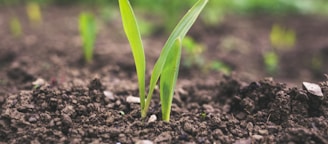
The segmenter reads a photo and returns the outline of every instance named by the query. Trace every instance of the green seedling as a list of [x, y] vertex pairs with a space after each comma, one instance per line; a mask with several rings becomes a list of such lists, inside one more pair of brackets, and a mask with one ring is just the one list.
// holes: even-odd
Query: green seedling
[[217, 60], [216, 61], [212, 61], [210, 64], [210, 69], [222, 72], [224, 74], [228, 75], [230, 74], [232, 70], [231, 69], [228, 65], [221, 61]]
[[200, 114], [200, 118], [204, 120], [204, 118], [205, 120], [207, 116], [206, 112], [201, 112]]
[[79, 19], [79, 28], [82, 41], [83, 45], [83, 50], [84, 58], [87, 63], [91, 63], [93, 58], [94, 45], [96, 37], [97, 30], [96, 29], [96, 22], [95, 17], [90, 13], [84, 12], [80, 14]]
[[231, 72], [231, 68], [227, 65], [221, 61], [218, 60], [214, 61], [210, 61], [205, 58], [204, 58], [203, 54], [205, 50], [205, 46], [201, 44], [198, 43], [190, 37], [189, 38], [188, 36], [184, 38], [182, 42], [182, 47], [184, 48], [185, 52], [185, 58], [183, 62], [184, 66], [188, 67], [192, 67], [196, 66], [200, 68], [204, 71], [207, 72], [208, 70], [212, 70], [221, 72], [227, 75], [229, 75]]
[[269, 51], [264, 53], [263, 58], [264, 58], [264, 62], [267, 72], [271, 73], [269, 74], [274, 74], [277, 72], [279, 64], [279, 55], [277, 54], [278, 50], [288, 50], [294, 47], [296, 42], [296, 35], [294, 31], [281, 26], [276, 24], [275, 23], [272, 27], [270, 34], [270, 39], [271, 45], [273, 50]]
[[322, 61], [324, 61], [321, 55], [315, 55], [317, 56], [313, 56], [311, 60], [311, 68], [316, 71], [320, 71], [322, 68], [324, 64], [324, 62]]
[[264, 59], [264, 63], [266, 67], [266, 70], [271, 74], [277, 73], [276, 72], [278, 68], [279, 62], [279, 57], [274, 51], [270, 51], [265, 53], [264, 53], [263, 57]]
[[181, 53], [181, 42], [205, 6], [208, 0], [199, 0], [186, 14], [181, 20], [175, 28], [169, 37], [164, 46], [159, 57], [154, 66], [150, 80], [149, 90], [146, 98], [145, 89], [145, 79], [146, 61], [145, 57], [144, 50], [141, 38], [140, 33], [133, 10], [130, 4], [129, 0], [119, 0], [119, 4], [122, 20], [124, 30], [131, 47], [136, 67], [137, 75], [138, 75], [139, 91], [141, 110], [141, 117], [144, 118], [146, 117], [155, 87], [160, 77], [160, 95], [162, 111], [162, 117], [163, 121], [169, 122], [170, 118], [171, 107], [174, 91], [175, 86], [177, 78], [180, 61]]
[[187, 36], [187, 37], [184, 38], [182, 42], [182, 47], [184, 48], [185, 52], [185, 58], [183, 62], [183, 65], [187, 67], [197, 66], [201, 66], [204, 65], [205, 61], [202, 55], [206, 47], [198, 43], [193, 39], [192, 38]]
[[10, 22], [10, 26], [11, 34], [15, 37], [20, 37], [22, 34], [22, 29], [21, 24], [18, 18], [16, 17], [12, 17], [14, 18], [11, 18]]
[[26, 9], [29, 20], [32, 25], [38, 25], [42, 23], [42, 16], [39, 4], [35, 2], [29, 2], [26, 7]]
[[273, 48], [278, 49], [290, 49], [294, 47], [296, 42], [296, 36], [294, 31], [283, 27], [279, 25], [275, 24], [275, 26], [274, 24], [270, 33], [270, 41]]

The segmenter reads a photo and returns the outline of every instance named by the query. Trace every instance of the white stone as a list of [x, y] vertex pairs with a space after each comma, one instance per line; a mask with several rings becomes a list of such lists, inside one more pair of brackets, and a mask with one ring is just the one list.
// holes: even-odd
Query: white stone
[[268, 130], [259, 130], [259, 132], [258, 130], [259, 134], [266, 135], [269, 133]]
[[35, 81], [31, 83], [34, 85], [41, 86], [45, 84], [46, 82], [44, 79], [40, 78], [39, 78]]
[[149, 140], [140, 140], [135, 143], [136, 144], [153, 144], [153, 142]]
[[148, 121], [148, 123], [156, 121], [157, 119], [156, 115], [152, 114], [154, 115], [151, 115]]
[[307, 82], [303, 82], [303, 87], [310, 93], [317, 96], [322, 97], [323, 97], [323, 94], [320, 86], [316, 84]]
[[129, 103], [140, 103], [140, 98], [139, 97], [129, 96], [126, 98], [126, 101]]
[[105, 91], [103, 92], [105, 96], [111, 100], [114, 100], [115, 98], [112, 92], [110, 91]]
[[262, 138], [264, 137], [260, 135], [256, 135], [256, 134], [252, 136], [253, 139], [258, 140], [264, 139]]

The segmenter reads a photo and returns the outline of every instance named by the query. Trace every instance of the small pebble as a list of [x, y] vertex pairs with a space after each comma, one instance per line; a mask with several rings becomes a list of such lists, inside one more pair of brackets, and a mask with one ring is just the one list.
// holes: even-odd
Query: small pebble
[[260, 133], [258, 134], [267, 135], [268, 134], [268, 130], [264, 130], [262, 129], [258, 131]]
[[260, 140], [263, 139], [263, 136], [259, 135], [253, 135], [252, 138], [256, 140]]
[[148, 121], [148, 123], [156, 121], [157, 119], [156, 115], [152, 114], [154, 115], [151, 115]]
[[129, 103], [140, 103], [140, 98], [139, 97], [129, 96], [126, 98], [126, 101]]
[[33, 85], [40, 86], [44, 85], [46, 83], [44, 79], [40, 78], [39, 77], [36, 81], [32, 82]]
[[103, 92], [105, 96], [111, 100], [115, 100], [114, 94], [112, 92], [108, 91], [105, 91]]
[[72, 125], [73, 123], [72, 119], [70, 118], [71, 117], [66, 114], [62, 114], [62, 120], [65, 124]]
[[252, 142], [253, 141], [249, 138], [247, 139], [242, 139], [238, 140], [233, 144], [251, 144]]
[[135, 143], [137, 144], [153, 144], [153, 142], [149, 140], [140, 140]]
[[307, 82], [303, 82], [303, 88], [309, 92], [310, 93], [317, 96], [322, 97], [323, 97], [323, 94], [321, 89], [319, 85], [312, 83]]
[[37, 121], [36, 117], [31, 117], [27, 120], [30, 122], [36, 122]]

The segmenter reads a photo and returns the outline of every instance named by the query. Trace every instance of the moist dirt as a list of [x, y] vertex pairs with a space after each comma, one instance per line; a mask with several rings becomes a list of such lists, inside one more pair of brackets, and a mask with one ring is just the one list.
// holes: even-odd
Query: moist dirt
[[[170, 123], [161, 121], [159, 93], [156, 88], [147, 118], [141, 120], [139, 104], [126, 101], [129, 96], [138, 96], [138, 88], [133, 59], [127, 42], [122, 32], [120, 23], [115, 21], [100, 24], [93, 63], [88, 64], [84, 63], [81, 50], [81, 42], [77, 27], [77, 17], [82, 8], [65, 8], [49, 7], [43, 13], [44, 17], [43, 22], [40, 26], [36, 27], [29, 23], [24, 14], [23, 8], [14, 8], [14, 11], [0, 9], [0, 28], [5, 30], [0, 32], [0, 143], [146, 143], [150, 141], [157, 143], [231, 143], [240, 144], [263, 143], [305, 143], [309, 144], [318, 143], [328, 144], [328, 79], [324, 75], [328, 68], [325, 64], [320, 71], [312, 68], [307, 64], [313, 54], [320, 54], [324, 61], [328, 56], [327, 50], [328, 46], [327, 33], [323, 27], [328, 24], [328, 20], [314, 17], [296, 16], [283, 18], [256, 16], [245, 19], [235, 16], [228, 18], [218, 26], [211, 29], [203, 29], [201, 22], [197, 23], [190, 33], [196, 40], [205, 44], [208, 48], [203, 57], [211, 59], [221, 59], [230, 65], [234, 71], [231, 75], [227, 76], [215, 71], [209, 71], [205, 72], [196, 67], [181, 67], [178, 82], [174, 96]], [[264, 71], [261, 54], [268, 42], [267, 37], [271, 26], [276, 20], [283, 24], [294, 28], [298, 33], [298, 42], [295, 49], [281, 53], [284, 61], [281, 65], [278, 73], [271, 78], [264, 78], [270, 75]], [[147, 59], [147, 75], [150, 76], [152, 66], [159, 54], [165, 38], [155, 36], [144, 39]], [[16, 38], [10, 35], [7, 22], [14, 13], [22, 20], [23, 28], [23, 36]], [[319, 86], [323, 95], [316, 95], [308, 89], [301, 86], [303, 81], [311, 82]], [[235, 49], [224, 50], [224, 42], [228, 38], [234, 38], [236, 43], [229, 45]], [[157, 120], [149, 121], [151, 116], [156, 116]], [[311, 30], [303, 28], [312, 26]]]

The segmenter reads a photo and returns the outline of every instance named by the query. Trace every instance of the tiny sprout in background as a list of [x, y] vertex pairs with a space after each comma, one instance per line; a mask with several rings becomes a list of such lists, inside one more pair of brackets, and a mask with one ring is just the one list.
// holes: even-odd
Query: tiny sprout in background
[[93, 15], [93, 14], [85, 12], [82, 12], [79, 17], [79, 28], [82, 41], [83, 45], [83, 50], [84, 58], [87, 63], [91, 63], [93, 58], [94, 45], [96, 37], [97, 32], [96, 25], [96, 21], [94, 16]]
[[26, 7], [27, 14], [30, 22], [33, 25], [38, 25], [42, 23], [42, 16], [40, 7], [38, 3], [34, 2], [29, 2]]
[[210, 69], [215, 70], [221, 72], [226, 75], [230, 75], [232, 70], [231, 69], [228, 65], [221, 61], [217, 60], [218, 61], [212, 61], [210, 64]]
[[277, 72], [279, 63], [279, 58], [277, 54], [273, 51], [269, 51], [269, 52], [264, 53], [263, 58], [264, 58], [264, 62], [267, 72], [269, 72], [271, 74], [275, 74]]
[[205, 50], [205, 46], [202, 46], [204, 45], [198, 43], [192, 38], [188, 36], [187, 36], [183, 39], [182, 44], [183, 49], [184, 47], [185, 57], [183, 61], [183, 65], [187, 67], [198, 66], [202, 66], [205, 62], [205, 61], [202, 55]]
[[204, 120], [204, 118], [205, 120], [207, 116], [206, 112], [201, 112], [200, 114], [200, 118]]
[[22, 31], [21, 23], [17, 17], [12, 17], [10, 20], [10, 29], [12, 36], [17, 37], [23, 36], [22, 35], [23, 32]]
[[313, 56], [311, 60], [311, 67], [314, 71], [319, 72], [321, 71], [324, 64], [324, 62], [322, 61], [324, 61], [321, 55], [315, 55], [317, 56]]
[[270, 34], [270, 42], [273, 50], [265, 52], [263, 56], [266, 69], [270, 74], [274, 74], [277, 72], [279, 65], [279, 56], [277, 52], [280, 52], [277, 50], [288, 50], [294, 48], [296, 41], [296, 35], [294, 31], [285, 27], [281, 26], [277, 24], [274, 24], [272, 27]]
[[296, 42], [296, 36], [294, 31], [290, 29], [282, 27], [282, 26], [275, 24], [274, 24], [270, 33], [270, 41], [273, 48], [278, 49], [290, 49], [294, 47]]
[[183, 47], [185, 51], [184, 52], [183, 66], [190, 68], [196, 66], [203, 70], [201, 71], [207, 72], [210, 70], [218, 71], [228, 75], [231, 73], [231, 69], [228, 65], [223, 62], [218, 60], [212, 61], [209, 60], [204, 57], [203, 54], [206, 49], [207, 48], [203, 45], [198, 43], [193, 39], [192, 38], [187, 36], [187, 37], [184, 38], [182, 42], [182, 47]]

